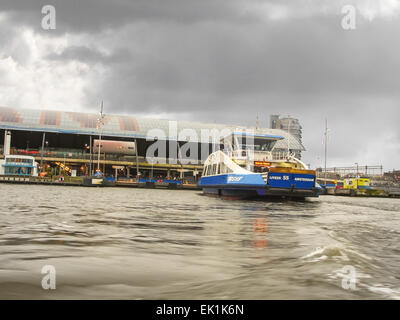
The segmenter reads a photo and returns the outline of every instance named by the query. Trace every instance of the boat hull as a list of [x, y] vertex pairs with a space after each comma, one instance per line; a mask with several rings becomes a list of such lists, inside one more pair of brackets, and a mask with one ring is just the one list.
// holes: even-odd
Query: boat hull
[[229, 174], [206, 177], [201, 178], [199, 185], [203, 190], [204, 194], [208, 195], [242, 199], [255, 198], [295, 198], [302, 199], [308, 197], [318, 197], [321, 189], [316, 187], [314, 175], [301, 173], [297, 174], [285, 172], [275, 173], [267, 177], [260, 174]]
[[311, 190], [303, 189], [296, 189], [274, 188], [259, 188], [255, 189], [243, 187], [241, 188], [227, 188], [224, 186], [216, 186], [214, 187], [209, 187], [203, 188], [203, 192], [205, 195], [226, 197], [229, 198], [245, 199], [258, 198], [286, 198], [291, 199], [296, 198], [303, 199], [309, 197], [319, 197], [320, 191], [316, 188]]

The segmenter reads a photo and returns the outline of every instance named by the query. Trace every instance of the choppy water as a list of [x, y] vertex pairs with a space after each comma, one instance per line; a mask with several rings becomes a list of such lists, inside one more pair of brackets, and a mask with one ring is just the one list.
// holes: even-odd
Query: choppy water
[[[206, 197], [195, 191], [149, 190], [144, 189], [63, 187], [0, 184], [0, 298], [78, 299], [101, 298], [162, 299], [400, 299], [400, 199], [368, 199], [325, 196], [303, 202], [232, 201]], [[56, 290], [44, 290], [41, 286], [43, 265], [53, 265], [56, 270]], [[342, 288], [349, 284], [347, 270], [356, 271], [355, 290]]]

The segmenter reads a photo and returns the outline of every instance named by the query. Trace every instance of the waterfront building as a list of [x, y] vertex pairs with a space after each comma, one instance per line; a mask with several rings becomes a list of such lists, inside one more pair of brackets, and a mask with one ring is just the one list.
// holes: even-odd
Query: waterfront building
[[[10, 136], [10, 146], [0, 140], [0, 157], [4, 158], [4, 149], [9, 149], [9, 154], [32, 156], [39, 164], [39, 171], [49, 170], [49, 174], [59, 174], [68, 168], [70, 172], [79, 176], [92, 174], [99, 168], [106, 176], [133, 177], [139, 172], [141, 176], [155, 178], [160, 176], [174, 178], [185, 177], [196, 180], [203, 168], [203, 162], [216, 148], [217, 141], [200, 139], [204, 130], [241, 130], [255, 129], [241, 126], [232, 126], [221, 124], [141, 118], [137, 118], [132, 115], [104, 115], [101, 128], [102, 142], [98, 154], [99, 138], [99, 114], [49, 110], [25, 109], [15, 109], [7, 107], [0, 107], [0, 134], [5, 137]], [[286, 131], [281, 129], [257, 128], [259, 132], [267, 134], [275, 134], [285, 137], [277, 143], [275, 152], [286, 153], [288, 143], [291, 152], [298, 154], [305, 149], [298, 139]], [[165, 143], [167, 157], [161, 161], [156, 162], [146, 157], [147, 152], [156, 141]], [[197, 150], [197, 152], [187, 152], [189, 148], [184, 148], [187, 143], [191, 146], [190, 150]], [[193, 136], [188, 143], [187, 133]]]

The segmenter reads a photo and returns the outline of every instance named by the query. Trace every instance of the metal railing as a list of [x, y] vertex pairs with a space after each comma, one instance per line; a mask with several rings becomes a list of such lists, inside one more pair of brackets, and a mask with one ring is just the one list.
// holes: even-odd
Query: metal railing
[[284, 161], [289, 159], [289, 158], [294, 155], [292, 154], [291, 153], [289, 157], [287, 152], [259, 151], [250, 150], [246, 150], [242, 149], [244, 150], [239, 150], [229, 151], [227, 150], [223, 152], [228, 155], [231, 159], [232, 158], [239, 160], [243, 160], [264, 161]]

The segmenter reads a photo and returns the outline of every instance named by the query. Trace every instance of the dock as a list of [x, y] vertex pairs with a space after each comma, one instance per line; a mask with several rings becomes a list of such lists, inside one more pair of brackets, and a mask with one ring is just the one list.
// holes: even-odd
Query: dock
[[[142, 179], [138, 180], [134, 179], [123, 179], [125, 180], [110, 181], [114, 183], [107, 184], [107, 187], [121, 187], [159, 189], [184, 190], [200, 190], [197, 184], [189, 183], [183, 183], [180, 181], [173, 181]], [[5, 176], [0, 176], [0, 183], [26, 184], [49, 185], [76, 186], [85, 186], [85, 177], [74, 177], [66, 176], [61, 178], [56, 176], [50, 177], [38, 177], [32, 176], [24, 177], [3, 175]]]
[[131, 187], [156, 189], [189, 190], [200, 190], [197, 184], [189, 183], [178, 183], [175, 181], [155, 180], [145, 179], [141, 179], [138, 181], [135, 179], [128, 180], [120, 180], [116, 181], [115, 185], [119, 187]]

